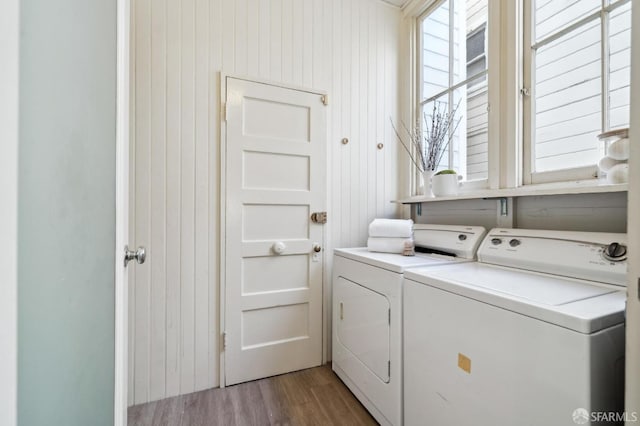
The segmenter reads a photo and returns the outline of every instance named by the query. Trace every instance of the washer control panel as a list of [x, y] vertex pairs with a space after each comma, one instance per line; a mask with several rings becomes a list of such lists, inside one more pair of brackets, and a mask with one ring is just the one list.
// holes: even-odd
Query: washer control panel
[[459, 257], [470, 259], [475, 259], [477, 249], [482, 241], [486, 232], [485, 228], [478, 226], [467, 226], [420, 224], [414, 224], [414, 241], [416, 246], [453, 254]]
[[508, 229], [496, 228], [490, 231], [478, 251], [478, 260], [481, 262], [522, 269], [620, 285], [626, 285], [627, 234], [579, 232]]

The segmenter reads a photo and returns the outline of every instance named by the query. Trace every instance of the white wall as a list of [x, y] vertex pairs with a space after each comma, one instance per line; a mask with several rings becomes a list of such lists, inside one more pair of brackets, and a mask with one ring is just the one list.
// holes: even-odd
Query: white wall
[[[130, 366], [129, 403], [136, 404], [218, 385], [219, 247], [219, 71], [328, 91], [329, 95], [329, 222], [327, 226], [327, 261], [333, 247], [365, 244], [368, 221], [377, 216], [393, 216], [400, 212], [390, 200], [399, 198], [398, 162], [403, 160], [389, 124], [390, 116], [397, 122], [400, 10], [375, 0], [134, 0], [132, 22], [133, 111], [131, 207], [131, 245], [145, 245], [149, 250], [149, 263], [130, 272]], [[339, 142], [344, 136], [351, 140], [346, 146]], [[324, 285], [329, 285], [330, 264]], [[377, 149], [378, 142], [385, 144], [382, 150]]]
[[10, 426], [17, 423], [17, 238], [17, 202], [18, 127], [19, 11], [19, 0], [11, 0], [2, 2], [2, 13], [0, 13], [0, 54], [4, 62], [0, 68], [0, 142], [0, 209], [0, 424]]

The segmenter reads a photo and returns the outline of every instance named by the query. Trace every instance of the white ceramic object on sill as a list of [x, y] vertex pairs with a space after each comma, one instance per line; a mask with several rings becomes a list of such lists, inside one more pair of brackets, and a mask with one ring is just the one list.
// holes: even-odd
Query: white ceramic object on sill
[[425, 170], [427, 171], [423, 171], [423, 195], [427, 197], [432, 197], [435, 195], [432, 191], [432, 180], [434, 176], [435, 172], [436, 171], [429, 170]]
[[629, 156], [629, 138], [623, 138], [610, 143], [607, 151], [607, 155], [611, 158], [615, 160], [628, 160]]
[[614, 165], [607, 173], [607, 177], [606, 178], [608, 183], [613, 184], [628, 183], [629, 166], [626, 162], [622, 164]]
[[603, 172], [607, 172], [616, 165], [621, 164], [625, 162], [625, 160], [617, 160], [612, 158], [608, 156], [604, 156], [606, 157], [601, 158], [598, 164], [598, 168]]
[[443, 174], [439, 175], [434, 175], [432, 179], [432, 190], [433, 194], [437, 197], [442, 196], [452, 196], [457, 195], [460, 183], [459, 182], [462, 178], [462, 176], [455, 174]]

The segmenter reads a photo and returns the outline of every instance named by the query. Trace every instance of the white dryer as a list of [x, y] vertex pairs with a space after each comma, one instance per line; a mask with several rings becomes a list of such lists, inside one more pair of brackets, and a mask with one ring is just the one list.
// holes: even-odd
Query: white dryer
[[334, 253], [333, 276], [333, 336], [332, 340], [333, 370], [381, 425], [402, 425], [402, 294], [403, 272], [408, 268], [460, 263], [472, 260], [485, 232], [483, 227], [427, 225], [414, 225], [414, 237], [418, 251], [422, 248], [438, 253], [418, 253], [414, 256], [370, 252], [365, 248], [336, 249]]
[[404, 371], [405, 425], [438, 425], [561, 425], [589, 423], [604, 413], [621, 413], [623, 408], [624, 354], [624, 323], [626, 272], [626, 234], [494, 229], [488, 233], [478, 252], [479, 261], [450, 267], [412, 269], [405, 273], [404, 298]]

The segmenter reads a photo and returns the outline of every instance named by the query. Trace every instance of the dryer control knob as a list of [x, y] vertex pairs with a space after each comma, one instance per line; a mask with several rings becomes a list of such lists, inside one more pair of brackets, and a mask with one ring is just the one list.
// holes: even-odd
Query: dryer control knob
[[603, 254], [605, 258], [611, 261], [622, 261], [626, 259], [627, 249], [625, 245], [615, 242], [613, 242], [606, 247]]
[[502, 243], [502, 239], [498, 238], [493, 238], [492, 237], [491, 242], [494, 245], [498, 245]]
[[521, 244], [520, 240], [516, 239], [512, 239], [509, 241], [509, 245], [512, 247], [516, 247], [520, 245]]

